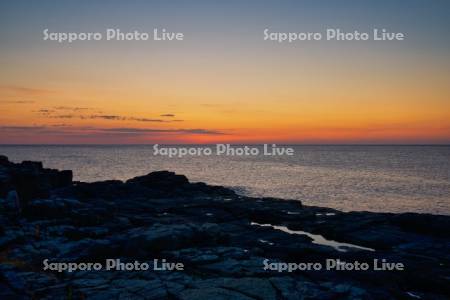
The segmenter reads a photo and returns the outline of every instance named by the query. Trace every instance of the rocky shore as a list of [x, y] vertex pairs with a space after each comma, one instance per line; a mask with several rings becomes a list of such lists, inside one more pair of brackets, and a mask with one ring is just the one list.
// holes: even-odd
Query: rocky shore
[[[448, 299], [450, 295], [450, 216], [406, 213], [402, 214], [359, 212], [346, 213], [327, 208], [304, 206], [297, 200], [243, 197], [224, 187], [190, 182], [185, 176], [166, 171], [155, 172], [125, 181], [107, 181], [90, 183], [72, 182], [72, 172], [46, 169], [38, 162], [11, 163], [4, 155], [0, 157], [0, 299]], [[152, 267], [148, 270], [105, 270], [106, 259], [118, 259], [122, 262], [147, 262]], [[103, 268], [97, 270], [76, 270], [71, 272], [45, 268], [44, 262], [53, 263], [75, 263], [78, 267], [85, 263], [95, 263]], [[163, 264], [164, 270], [154, 270], [154, 259], [160, 262], [179, 263], [184, 270], [167, 270], [172, 264]], [[368, 270], [347, 270], [356, 266], [355, 262], [368, 264]], [[327, 262], [339, 260], [344, 263], [327, 270]], [[299, 270], [314, 263], [316, 269]], [[374, 269], [375, 263], [384, 270]]]

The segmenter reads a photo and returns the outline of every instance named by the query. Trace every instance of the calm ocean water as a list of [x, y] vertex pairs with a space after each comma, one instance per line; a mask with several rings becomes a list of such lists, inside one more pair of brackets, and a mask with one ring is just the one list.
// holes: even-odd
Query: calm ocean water
[[185, 175], [192, 181], [203, 181], [210, 184], [223, 185], [233, 188], [242, 194], [253, 196], [270, 196], [302, 200], [303, 204], [331, 207], [346, 211], [361, 210], [391, 212], [422, 212], [444, 214], [450, 215], [450, 146], [295, 146], [295, 156], [274, 157], [268, 156], [246, 157], [215, 156], [174, 158], [154, 156], [152, 146], [45, 146], [0, 146], [0, 154], [6, 155], [13, 161], [32, 160], [43, 161], [46, 167], [73, 170], [75, 180], [92, 181], [111, 179], [119, 179], [123, 180], [157, 170], [171, 170]]

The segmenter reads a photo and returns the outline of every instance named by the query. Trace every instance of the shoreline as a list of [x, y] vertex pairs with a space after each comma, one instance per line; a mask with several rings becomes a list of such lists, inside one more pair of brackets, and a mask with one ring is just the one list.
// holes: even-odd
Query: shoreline
[[[159, 170], [170, 170], [186, 176], [192, 181], [201, 181], [231, 188], [244, 196], [257, 197], [272, 197], [288, 199], [299, 199], [306, 205], [314, 205], [333, 208], [345, 211], [391, 212], [395, 213], [410, 212], [450, 215], [450, 203], [446, 194], [450, 193], [447, 174], [449, 147], [353, 147], [349, 146], [335, 147], [296, 147], [295, 156], [278, 158], [267, 156], [243, 158], [226, 156], [169, 158], [165, 156], [154, 156], [151, 146], [109, 147], [105, 146], [95, 147], [33, 147], [19, 147], [0, 147], [0, 153], [9, 156], [10, 160], [18, 163], [24, 160], [33, 160], [42, 161], [47, 167], [73, 170], [74, 180], [89, 182], [114, 179], [125, 180], [137, 175]], [[210, 168], [213, 163], [216, 167]]]
[[[95, 297], [106, 298], [128, 295], [137, 298], [162, 299], [212, 299], [221, 297], [231, 299], [297, 299], [304, 297], [326, 299], [339, 297], [349, 299], [427, 298], [444, 299], [450, 295], [448, 280], [450, 273], [450, 234], [444, 230], [450, 227], [450, 216], [412, 213], [343, 212], [330, 208], [304, 205], [299, 201], [264, 197], [260, 198], [237, 195], [233, 190], [220, 186], [212, 186], [201, 182], [191, 183], [185, 176], [166, 171], [154, 172], [125, 181], [113, 180], [88, 183], [72, 181], [72, 172], [46, 169], [38, 162], [11, 163], [5, 156], [0, 156], [0, 202], [2, 208], [0, 238], [1, 298], [14, 297], [18, 299], [43, 298], [64, 298], [70, 293], [74, 299]], [[163, 260], [168, 263], [163, 270], [131, 271], [118, 272], [101, 270], [62, 272], [42, 269], [44, 259], [57, 263], [100, 263], [108, 259], [119, 259], [124, 262]], [[343, 270], [309, 270], [301, 268], [309, 263], [326, 264], [327, 260], [342, 261]], [[384, 270], [346, 270], [355, 262], [371, 264], [375, 261], [385, 263]], [[170, 263], [183, 264], [183, 270], [170, 270]], [[388, 269], [401, 263], [405, 269]]]

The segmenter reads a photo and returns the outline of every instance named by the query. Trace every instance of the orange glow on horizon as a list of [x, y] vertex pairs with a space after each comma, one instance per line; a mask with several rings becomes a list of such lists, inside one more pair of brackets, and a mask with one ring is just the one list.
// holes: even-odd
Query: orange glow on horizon
[[[165, 66], [162, 61], [116, 63], [116, 73], [111, 68], [111, 58], [107, 55], [104, 61], [95, 62], [92, 58], [80, 54], [71, 61], [64, 61], [63, 65], [43, 63], [37, 60], [11, 60], [0, 73], [0, 132], [0, 143], [193, 143], [450, 143], [450, 69], [447, 63], [432, 60], [423, 63], [407, 59], [401, 63], [393, 61], [381, 65], [361, 60], [355, 65], [349, 64], [348, 59], [338, 62], [328, 59], [319, 63], [297, 58], [290, 65], [283, 61], [266, 61], [258, 54], [244, 62], [233, 56], [224, 61], [194, 59], [190, 61], [167, 62]], [[240, 60], [239, 66], [229, 62]], [[47, 72], [42, 77], [40, 69]]]

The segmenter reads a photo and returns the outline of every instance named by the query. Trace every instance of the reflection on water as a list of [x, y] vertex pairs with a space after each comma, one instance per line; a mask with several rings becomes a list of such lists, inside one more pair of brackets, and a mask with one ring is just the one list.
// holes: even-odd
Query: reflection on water
[[89, 181], [112, 179], [126, 179], [157, 170], [171, 170], [186, 175], [192, 181], [204, 181], [208, 183], [229, 186], [241, 193], [254, 196], [271, 196], [284, 198], [299, 199], [305, 204], [325, 206], [347, 211], [356, 210], [399, 212], [405, 211], [450, 214], [450, 146], [294, 146], [296, 155], [280, 157], [267, 156], [247, 157], [235, 157], [217, 156], [172, 158], [153, 156], [152, 146], [0, 146], [0, 153], [8, 156], [12, 161], [33, 160], [43, 161], [47, 167], [62, 169], [72, 169], [76, 180]]
[[252, 221], [251, 225], [265, 227], [270, 227], [276, 230], [279, 230], [291, 234], [301, 235], [305, 235], [312, 239], [312, 243], [315, 244], [327, 246], [331, 247], [340, 252], [347, 252], [349, 248], [360, 250], [369, 251], [375, 251], [375, 249], [359, 246], [354, 244], [337, 242], [333, 240], [329, 240], [325, 238], [321, 235], [313, 234], [308, 232], [288, 229], [286, 226], [282, 226], [267, 224], [261, 224], [253, 222]]

